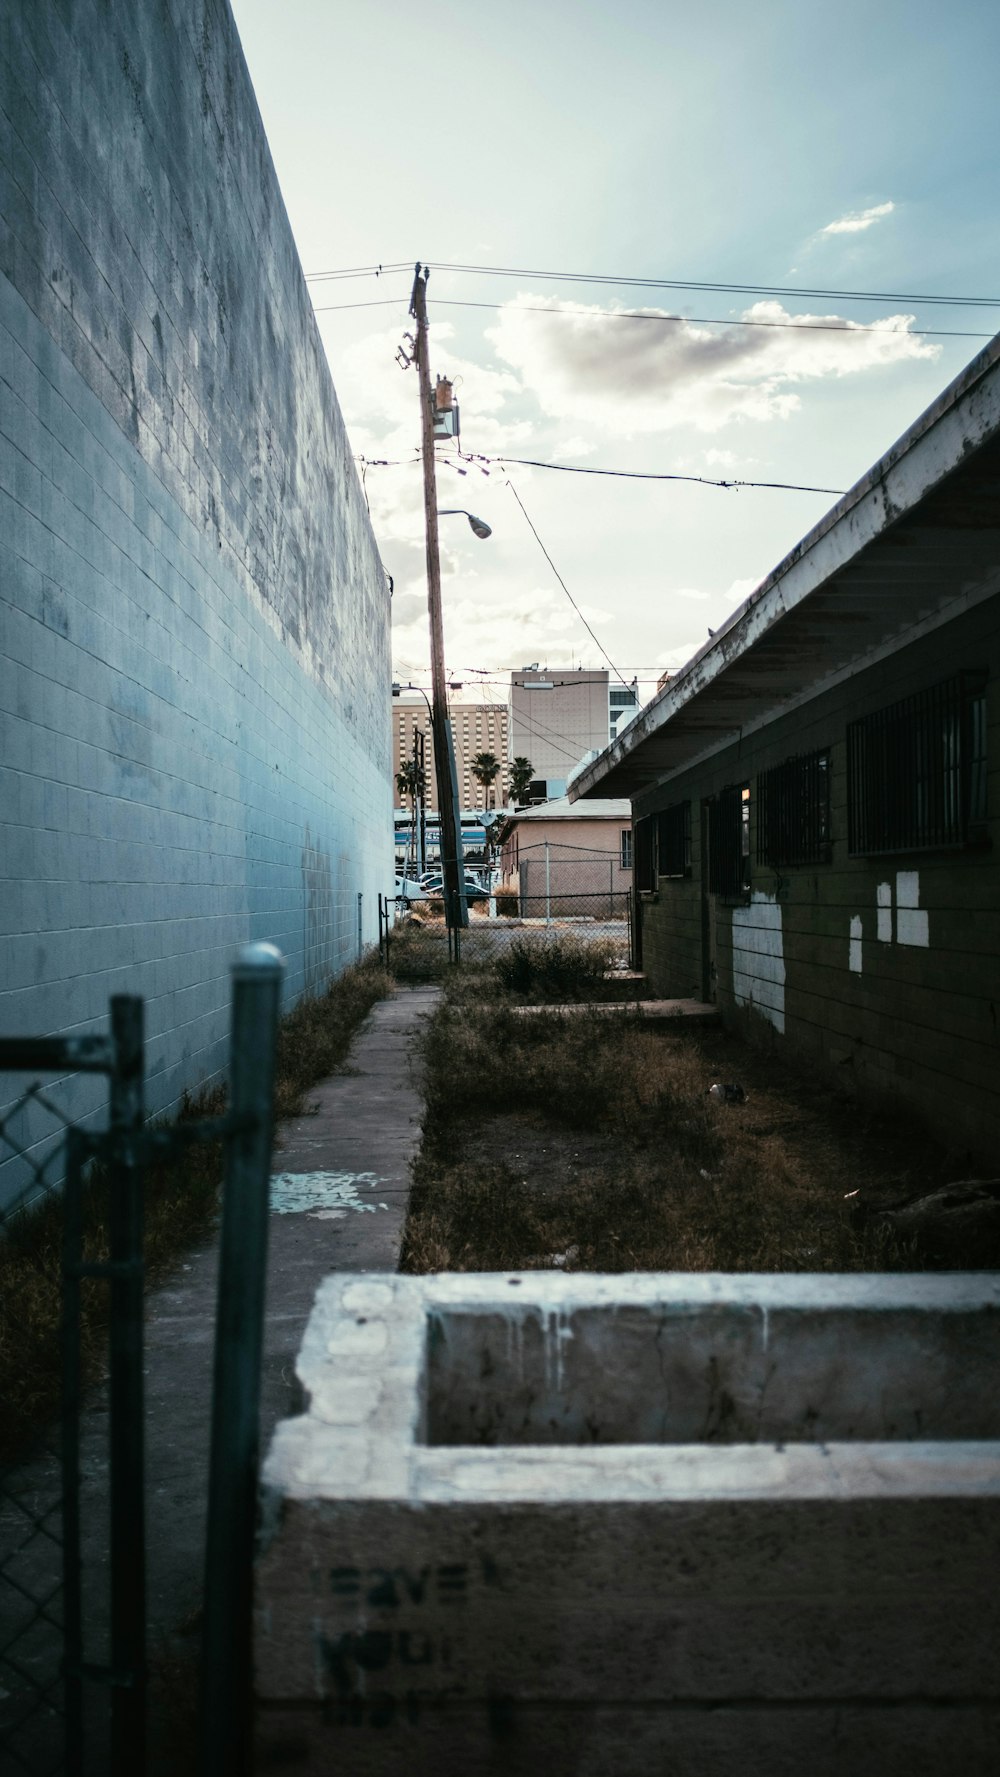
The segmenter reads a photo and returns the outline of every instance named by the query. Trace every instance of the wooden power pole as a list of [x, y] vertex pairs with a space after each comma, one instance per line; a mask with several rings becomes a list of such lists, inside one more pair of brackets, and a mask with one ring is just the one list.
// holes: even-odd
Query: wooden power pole
[[430, 626], [432, 687], [432, 726], [437, 786], [446, 919], [448, 927], [466, 927], [468, 923], [457, 778], [452, 734], [448, 711], [443, 639], [434, 434], [434, 408], [430, 374], [426, 298], [427, 268], [416, 264], [410, 312], [417, 325], [413, 357], [418, 369], [421, 410], [429, 622]]

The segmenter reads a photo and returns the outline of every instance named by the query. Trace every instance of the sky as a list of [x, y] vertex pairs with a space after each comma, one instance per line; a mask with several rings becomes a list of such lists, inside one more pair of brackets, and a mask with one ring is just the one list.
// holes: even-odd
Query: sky
[[[334, 0], [233, 0], [233, 9], [383, 559], [394, 581], [394, 668], [402, 682], [429, 683], [417, 371], [399, 366], [415, 262], [427, 264], [432, 373], [455, 378], [464, 457], [439, 446], [438, 504], [472, 510], [492, 526], [492, 538], [478, 542], [460, 515], [441, 519], [445, 646], [448, 676], [485, 700], [503, 699], [512, 666], [610, 666], [648, 700], [662, 671], [678, 667], [1000, 329], [1000, 182], [996, 177], [995, 73], [1000, 57], [1000, 9], [975, 0], [843, 0], [835, 9], [793, 0], [717, 1], [709, 11], [668, 0], [507, 0], [347, 6]], [[648, 475], [799, 484], [829, 493], [633, 479], [529, 467], [512, 459]], [[755, 291], [654, 287], [642, 281], [758, 287]]]

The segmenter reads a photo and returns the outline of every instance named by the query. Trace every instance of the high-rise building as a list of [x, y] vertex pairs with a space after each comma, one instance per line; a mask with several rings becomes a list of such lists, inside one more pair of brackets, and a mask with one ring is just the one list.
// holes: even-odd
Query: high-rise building
[[[449, 713], [452, 725], [461, 808], [469, 809], [503, 806], [506, 800], [508, 753], [508, 710], [507, 705], [449, 701]], [[421, 693], [404, 691], [393, 702], [393, 775], [414, 757], [413, 733], [419, 729], [425, 733], [426, 811], [438, 811], [437, 782], [428, 705]], [[486, 791], [472, 773], [472, 763], [478, 753], [493, 752], [502, 769], [490, 790]]]
[[562, 796], [574, 768], [588, 755], [602, 751], [638, 709], [638, 684], [610, 683], [607, 669], [555, 668], [532, 666], [511, 673], [510, 714], [510, 757], [527, 756], [535, 769], [531, 794], [533, 800]]
[[636, 713], [639, 707], [638, 684], [634, 679], [629, 686], [619, 681], [609, 686], [609, 741], [613, 741], [620, 729], [624, 728]]

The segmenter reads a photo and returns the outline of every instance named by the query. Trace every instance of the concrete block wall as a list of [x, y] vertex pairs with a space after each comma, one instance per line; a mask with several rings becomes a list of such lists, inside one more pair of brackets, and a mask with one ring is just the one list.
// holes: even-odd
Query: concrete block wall
[[1000, 1723], [1000, 1690], [993, 1650], [1000, 1617], [993, 1578], [1000, 1539], [1000, 1428], [989, 1382], [996, 1364], [1000, 1284], [988, 1275], [812, 1277], [529, 1274], [328, 1277], [320, 1288], [296, 1367], [308, 1407], [276, 1428], [265, 1466], [265, 1534], [257, 1570], [255, 1651], [260, 1769], [373, 1777], [428, 1777], [453, 1772], [552, 1777], [747, 1777], [986, 1773]]
[[[393, 881], [388, 590], [231, 14], [225, 0], [172, 0], [114, 9], [96, 0], [10, 0], [0, 38], [0, 697], [0, 1029], [11, 1035], [94, 1028], [115, 991], [147, 998], [149, 1108], [162, 1111], [225, 1065], [230, 959], [245, 940], [271, 938], [288, 957], [287, 1001], [327, 980], [377, 937], [377, 894]], [[95, 1110], [102, 1088], [93, 1080], [66, 1085], [60, 1100], [78, 1115]]]
[[[794, 1056], [821, 1065], [837, 1086], [915, 1116], [953, 1148], [989, 1158], [1000, 1136], [998, 843], [1000, 839], [1000, 602], [994, 597], [848, 679], [634, 799], [636, 821], [690, 799], [692, 823], [691, 877], [661, 878], [641, 908], [643, 965], [656, 993], [684, 996], [705, 980], [702, 804], [728, 784], [750, 783], [751, 892], [747, 906], [713, 902], [718, 1002], [723, 1018], [767, 1043], [789, 1042]], [[864, 857], [849, 857], [846, 724], [972, 666], [987, 669], [987, 845]], [[828, 860], [773, 869], [756, 860], [756, 775], [786, 758], [821, 748], [829, 752], [832, 841]]]

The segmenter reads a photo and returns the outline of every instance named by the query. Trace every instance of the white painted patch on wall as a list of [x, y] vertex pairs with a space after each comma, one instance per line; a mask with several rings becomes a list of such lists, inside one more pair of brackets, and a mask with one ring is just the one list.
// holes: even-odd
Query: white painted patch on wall
[[737, 1004], [756, 1011], [783, 1034], [785, 1027], [785, 967], [783, 955], [782, 909], [776, 898], [755, 891], [749, 905], [733, 909], [732, 925], [733, 957], [733, 990]]
[[863, 923], [861, 915], [853, 915], [850, 922], [849, 963], [850, 971], [862, 974], [862, 957]]
[[897, 940], [900, 944], [925, 948], [929, 947], [929, 918], [927, 910], [919, 910], [919, 872], [897, 872], [896, 881], [896, 924]]
[[387, 1210], [386, 1203], [362, 1202], [358, 1188], [372, 1191], [384, 1181], [372, 1172], [308, 1172], [272, 1174], [270, 1204], [272, 1213], [282, 1214], [305, 1213], [316, 1219], [343, 1219], [350, 1211], [375, 1213], [377, 1209]]
[[892, 884], [887, 882], [878, 885], [876, 893], [877, 907], [877, 937], [880, 942], [891, 943], [893, 936], [892, 909]]

